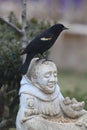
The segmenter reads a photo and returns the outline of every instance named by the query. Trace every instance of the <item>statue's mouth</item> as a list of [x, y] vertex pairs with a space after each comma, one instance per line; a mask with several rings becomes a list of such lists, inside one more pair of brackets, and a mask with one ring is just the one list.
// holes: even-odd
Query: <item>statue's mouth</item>
[[51, 88], [55, 86], [55, 84], [51, 83], [47, 85]]

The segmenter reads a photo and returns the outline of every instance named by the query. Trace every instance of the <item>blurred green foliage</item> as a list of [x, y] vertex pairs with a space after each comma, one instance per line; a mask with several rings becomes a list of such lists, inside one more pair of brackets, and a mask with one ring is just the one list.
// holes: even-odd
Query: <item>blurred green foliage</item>
[[59, 85], [64, 96], [65, 97], [69, 96], [71, 99], [74, 97], [78, 100], [76, 101], [84, 101], [85, 103], [85, 108], [87, 111], [87, 90], [86, 92], [87, 88], [87, 74], [85, 73], [81, 73], [73, 71], [67, 70], [60, 71], [59, 69], [58, 77], [59, 81], [58, 79]]
[[[12, 84], [16, 85], [16, 84], [19, 80], [20, 79], [19, 70], [20, 65], [22, 62], [22, 61], [19, 54], [20, 54], [21, 48], [22, 47], [20, 41], [20, 36], [13, 30], [4, 23], [0, 21], [0, 62], [1, 60], [0, 65], [0, 86], [4, 84], [8, 84], [9, 86], [11, 85], [12, 87]], [[13, 23], [14, 18], [9, 21]]]
[[33, 18], [31, 20], [27, 22], [27, 36], [29, 40], [32, 40], [34, 37], [35, 36], [40, 33], [44, 30], [50, 27], [51, 26], [49, 22], [41, 21], [37, 21], [37, 19]]
[[[20, 57], [20, 52], [22, 48], [22, 46], [20, 40], [20, 35], [19, 35], [14, 31], [16, 30], [14, 30], [5, 23], [1, 21], [0, 22], [0, 89], [4, 89], [6, 86], [6, 89], [4, 91], [0, 101], [4, 103], [3, 104], [0, 108], [1, 109], [3, 110], [1, 114], [0, 112], [0, 121], [2, 121], [2, 119], [9, 118], [14, 118], [15, 116], [14, 112], [18, 112], [16, 111], [15, 111], [15, 107], [19, 107], [17, 105], [18, 98], [17, 100], [18, 90], [20, 86], [20, 82], [21, 76], [19, 69], [21, 64], [22, 64], [22, 59]], [[11, 13], [9, 16], [9, 21], [17, 25], [18, 26], [16, 17]], [[9, 114], [8, 111], [6, 113], [5, 107], [6, 106], [9, 111]], [[1, 102], [0, 104], [2, 104]], [[12, 113], [13, 113], [14, 113], [13, 115]], [[4, 114], [5, 113], [7, 114]], [[9, 116], [6, 116], [7, 115]]]
[[77, 101], [81, 101], [79, 102], [84, 101], [85, 103], [84, 109], [85, 108], [87, 111], [87, 93], [85, 92], [86, 93], [81, 93], [81, 91], [78, 87], [76, 88], [75, 88], [73, 92], [69, 90], [65, 91], [64, 94], [66, 98], [67, 96], [71, 98], [71, 100], [74, 96], [77, 100]]

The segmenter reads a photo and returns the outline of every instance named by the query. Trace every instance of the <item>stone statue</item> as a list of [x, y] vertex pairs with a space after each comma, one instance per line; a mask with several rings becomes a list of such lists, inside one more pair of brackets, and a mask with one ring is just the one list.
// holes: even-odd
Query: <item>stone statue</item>
[[31, 62], [30, 66], [26, 75], [23, 76], [20, 85], [21, 83], [21, 87], [19, 93], [20, 97], [20, 101], [19, 110], [17, 115], [16, 124], [17, 130], [70, 130], [87, 130], [87, 111], [85, 110], [84, 109], [84, 102], [78, 102], [75, 98], [71, 99], [68, 97], [64, 98], [62, 94], [61, 93], [60, 88], [58, 85], [57, 68], [55, 64], [51, 61], [46, 61], [48, 60], [42, 59], [34, 58]]

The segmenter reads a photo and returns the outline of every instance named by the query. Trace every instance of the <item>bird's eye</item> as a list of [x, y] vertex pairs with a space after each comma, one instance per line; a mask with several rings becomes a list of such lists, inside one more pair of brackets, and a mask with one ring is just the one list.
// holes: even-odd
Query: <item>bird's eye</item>
[[49, 37], [47, 38], [43, 37], [41, 38], [40, 39], [40, 40], [45, 41], [51, 40], [52, 38], [53, 37]]

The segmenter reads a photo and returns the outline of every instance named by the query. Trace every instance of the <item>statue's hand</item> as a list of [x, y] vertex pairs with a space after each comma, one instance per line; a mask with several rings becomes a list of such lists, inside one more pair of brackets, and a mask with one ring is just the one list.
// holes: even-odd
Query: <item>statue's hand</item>
[[24, 114], [25, 114], [25, 117], [32, 116], [30, 115], [35, 115], [39, 114], [38, 110], [36, 109], [29, 109], [27, 110], [26, 110]]
[[81, 116], [85, 114], [85, 110], [82, 108], [84, 108], [84, 104], [86, 104], [82, 101], [83, 102], [78, 102], [74, 97], [72, 100], [68, 97], [66, 97], [63, 101], [62, 103], [61, 101], [61, 107], [65, 115], [72, 118], [76, 118]]
[[21, 123], [23, 123], [30, 119], [31, 119], [37, 115], [39, 115], [39, 113], [37, 109], [26, 109], [24, 113], [23, 119], [22, 117], [21, 119]]

